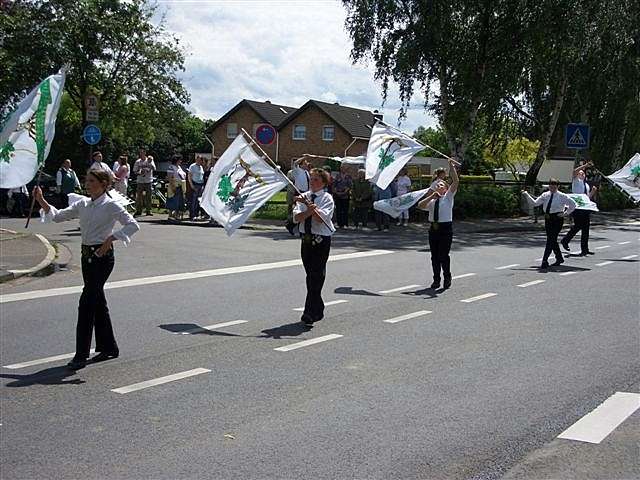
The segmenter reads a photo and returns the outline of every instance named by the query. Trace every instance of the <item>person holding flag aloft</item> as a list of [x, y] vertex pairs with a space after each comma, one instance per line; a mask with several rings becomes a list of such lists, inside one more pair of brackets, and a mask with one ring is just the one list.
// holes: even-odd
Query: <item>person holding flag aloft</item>
[[[581, 233], [581, 251], [580, 256], [593, 255], [594, 252], [589, 251], [588, 245], [590, 222], [590, 210], [582, 209], [576, 209], [572, 214], [574, 223], [570, 230], [565, 234], [560, 243], [566, 251], [570, 251], [569, 243], [579, 230]], [[593, 164], [590, 161], [589, 163], [580, 165], [574, 170], [574, 175], [572, 183], [572, 193], [577, 194], [583, 194], [592, 199], [597, 191], [597, 187], [591, 187], [586, 180], [586, 169]]]
[[331, 243], [331, 237], [335, 231], [331, 218], [334, 212], [334, 202], [332, 196], [325, 190], [329, 183], [329, 174], [321, 169], [314, 168], [310, 172], [309, 185], [311, 189], [297, 197], [293, 213], [295, 222], [299, 224], [299, 229], [302, 241], [301, 246], [301, 255], [306, 274], [307, 295], [301, 320], [304, 324], [310, 326], [324, 317], [324, 304], [321, 294], [326, 275], [326, 265], [329, 255]]
[[419, 202], [418, 207], [429, 212], [430, 223], [429, 240], [433, 273], [433, 282], [429, 288], [436, 289], [441, 287], [441, 271], [444, 278], [443, 288], [448, 289], [451, 285], [452, 277], [450, 267], [450, 251], [453, 237], [452, 222], [454, 199], [459, 183], [459, 179], [453, 159], [449, 159], [451, 182], [449, 186], [445, 180], [440, 180], [435, 186], [435, 191]]

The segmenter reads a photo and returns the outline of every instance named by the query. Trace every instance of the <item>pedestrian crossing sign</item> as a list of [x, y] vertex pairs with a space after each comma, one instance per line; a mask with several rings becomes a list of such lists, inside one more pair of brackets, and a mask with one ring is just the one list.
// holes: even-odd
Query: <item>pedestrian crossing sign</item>
[[587, 149], [589, 146], [589, 133], [590, 135], [589, 125], [583, 124], [571, 123], [566, 125], [565, 136], [565, 144], [566, 148], [575, 149]]

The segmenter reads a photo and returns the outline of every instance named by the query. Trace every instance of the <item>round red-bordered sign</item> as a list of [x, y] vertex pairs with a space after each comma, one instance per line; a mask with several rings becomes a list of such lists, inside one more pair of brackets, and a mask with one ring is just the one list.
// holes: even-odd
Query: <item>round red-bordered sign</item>
[[273, 126], [268, 124], [264, 124], [257, 127], [256, 132], [256, 138], [259, 143], [263, 145], [269, 145], [273, 143], [276, 137], [276, 131]]

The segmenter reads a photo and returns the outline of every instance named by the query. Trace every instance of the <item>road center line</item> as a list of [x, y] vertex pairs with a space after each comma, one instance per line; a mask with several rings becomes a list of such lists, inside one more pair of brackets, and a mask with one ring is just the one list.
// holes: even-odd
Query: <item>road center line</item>
[[383, 321], [386, 323], [390, 323], [392, 324], [400, 322], [405, 320], [412, 319], [417, 317], [426, 315], [432, 313], [432, 311], [422, 310], [424, 311], [419, 311], [408, 314], [393, 318], [385, 320]]
[[612, 261], [604, 261], [606, 262], [597, 263], [596, 266], [600, 266], [598, 267], [609, 265], [615, 263]]
[[[10, 365], [3, 366], [2, 368], [9, 369], [19, 369], [42, 364], [73, 358], [76, 353], [69, 353], [43, 358], [34, 360]], [[90, 352], [91, 354], [95, 353], [95, 349], [91, 349]]]
[[569, 271], [565, 272], [558, 274], [561, 276], [567, 276], [572, 275], [578, 273], [575, 271]]
[[624, 245], [632, 243], [629, 241], [623, 241], [625, 242], [618, 242], [618, 245]]
[[497, 267], [494, 268], [497, 270], [503, 270], [508, 269], [514, 267], [520, 266], [520, 264], [512, 264], [503, 266]]
[[[328, 306], [330, 306], [348, 302], [348, 300], [347, 300], [341, 299], [343, 300], [337, 300], [326, 302], [324, 303], [325, 307]], [[304, 311], [304, 307], [293, 308], [294, 311]]]
[[201, 327], [199, 326], [188, 330], [177, 332], [172, 333], [186, 335], [201, 332], [204, 330], [212, 330], [242, 324], [249, 322], [246, 320], [237, 320], [233, 321], [225, 322]]
[[463, 274], [457, 275], [452, 277], [452, 279], [459, 279], [474, 276], [477, 274], [475, 273], [466, 273], [468, 274]]
[[488, 298], [495, 296], [497, 296], [497, 293], [487, 293], [485, 294], [484, 294], [473, 297], [466, 299], [460, 300], [461, 302], [466, 303], [471, 303], [480, 300]]
[[638, 255], [637, 254], [633, 254], [635, 255], [631, 255], [620, 258], [623, 260], [628, 260], [638, 257]]
[[386, 294], [393, 293], [420, 287], [422, 285], [409, 285], [401, 287], [380, 291], [377, 293], [382, 294]]
[[603, 245], [605, 246], [601, 246], [594, 248], [597, 250], [606, 249], [612, 247], [609, 245]]
[[546, 280], [538, 279], [540, 280], [536, 280], [532, 281], [522, 284], [516, 285], [519, 287], [524, 288], [535, 285], [540, 284], [546, 282]]
[[125, 394], [174, 381], [210, 372], [211, 370], [203, 368], [197, 368], [195, 369], [186, 371], [150, 380], [110, 390], [113, 392], [121, 394]]
[[[165, 275], [137, 278], [106, 283], [105, 290], [135, 286], [146, 285], [226, 275], [292, 267], [303, 264], [300, 259], [241, 266]], [[4, 303], [80, 293], [84, 286], [74, 286], [70, 287], [57, 288], [2, 295], [0, 297], [0, 304]], [[329, 256], [329, 262], [355, 259], [390, 254], [395, 252], [387, 250], [373, 250]]]
[[640, 407], [640, 394], [636, 393], [617, 392], [591, 412], [583, 417], [559, 435], [558, 438], [566, 439], [598, 444], [603, 440], [624, 421]]
[[334, 334], [327, 335], [311, 339], [299, 342], [285, 346], [273, 349], [277, 351], [285, 352], [308, 346], [342, 337], [344, 335]]

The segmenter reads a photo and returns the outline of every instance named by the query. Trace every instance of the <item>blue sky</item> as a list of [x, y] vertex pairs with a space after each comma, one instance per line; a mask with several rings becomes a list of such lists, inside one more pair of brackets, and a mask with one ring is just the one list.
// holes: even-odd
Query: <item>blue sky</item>
[[[381, 108], [382, 99], [380, 86], [374, 82], [372, 68], [363, 64], [353, 65], [350, 59], [351, 42], [344, 28], [345, 12], [339, 0], [158, 0], [159, 13], [164, 13], [167, 29], [179, 36], [187, 51], [186, 70], [181, 76], [191, 95], [190, 110], [201, 117], [217, 119], [243, 98], [276, 103], [298, 107], [311, 98], [355, 107], [382, 111], [388, 123], [397, 124], [399, 104], [396, 88], [391, 87], [385, 107]], [[433, 126], [437, 121], [424, 113], [422, 96], [416, 96], [402, 128], [410, 133], [420, 125]]]

